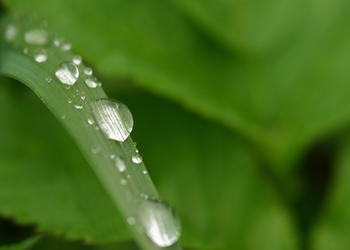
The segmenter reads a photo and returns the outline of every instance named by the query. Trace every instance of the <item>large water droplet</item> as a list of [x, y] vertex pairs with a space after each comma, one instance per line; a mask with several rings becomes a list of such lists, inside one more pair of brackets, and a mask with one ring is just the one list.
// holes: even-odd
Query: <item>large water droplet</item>
[[34, 29], [26, 32], [24, 36], [25, 41], [29, 44], [36, 45], [43, 45], [47, 43], [48, 39], [48, 34], [45, 30], [41, 29]]
[[34, 54], [34, 58], [36, 62], [41, 63], [46, 62], [47, 60], [47, 54], [45, 50], [41, 50], [39, 51]]
[[56, 77], [64, 84], [70, 85], [74, 85], [79, 77], [79, 71], [76, 65], [72, 63], [68, 62], [69, 63], [65, 63], [61, 64], [60, 68], [55, 72]]
[[5, 34], [5, 36], [6, 40], [11, 41], [15, 39], [17, 35], [17, 29], [13, 24], [9, 24], [6, 29]]
[[106, 136], [110, 139], [123, 142], [128, 138], [133, 128], [133, 120], [132, 115], [128, 108], [124, 104], [111, 101], [107, 99], [99, 99], [91, 104], [94, 116], [97, 123]]
[[181, 234], [180, 223], [172, 208], [164, 202], [157, 200], [148, 198], [144, 200], [140, 207], [140, 221], [144, 229], [146, 234], [150, 239], [153, 242], [160, 247], [169, 247], [177, 242]]

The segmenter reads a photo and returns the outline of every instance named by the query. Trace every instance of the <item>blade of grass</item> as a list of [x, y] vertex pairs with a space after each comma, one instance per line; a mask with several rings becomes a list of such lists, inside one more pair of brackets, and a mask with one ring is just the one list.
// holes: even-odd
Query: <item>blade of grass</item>
[[[144, 174], [146, 169], [143, 163], [136, 164], [131, 160], [137, 151], [135, 144], [130, 136], [123, 142], [118, 142], [107, 139], [96, 123], [92, 124], [94, 117], [91, 107], [91, 103], [100, 98], [108, 98], [101, 87], [91, 88], [84, 83], [88, 76], [81, 73], [88, 68], [82, 64], [78, 65], [80, 75], [76, 82], [73, 86], [65, 85], [54, 74], [63, 62], [71, 62], [74, 57], [70, 50], [70, 45], [62, 39], [58, 39], [55, 35], [47, 29], [47, 24], [38, 20], [37, 18], [17, 15], [5, 17], [1, 24], [4, 37], [1, 41], [0, 52], [0, 74], [17, 79], [34, 91], [68, 131], [74, 139], [114, 203], [129, 223], [136, 240], [143, 249], [161, 249], [149, 240], [140, 225], [140, 210], [138, 206], [142, 202], [145, 196], [159, 200], [159, 196], [149, 176]], [[126, 169], [122, 172], [118, 171], [114, 157], [120, 157], [125, 160]], [[46, 59], [42, 61], [35, 57], [44, 51]], [[170, 249], [181, 249], [175, 243]], [[135, 224], [130, 222], [135, 220]]]

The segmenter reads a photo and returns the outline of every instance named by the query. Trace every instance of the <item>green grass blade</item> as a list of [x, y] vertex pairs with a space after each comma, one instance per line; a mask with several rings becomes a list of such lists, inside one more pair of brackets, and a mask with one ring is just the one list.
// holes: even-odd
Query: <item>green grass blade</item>
[[[1, 40], [0, 57], [0, 74], [17, 79], [29, 87], [45, 104], [60, 121], [74, 139], [114, 203], [125, 217], [125, 219], [135, 218], [135, 224], [130, 227], [141, 247], [145, 249], [156, 249], [160, 248], [149, 240], [139, 225], [140, 211], [138, 204], [142, 204], [145, 196], [159, 199], [158, 194], [149, 176], [143, 163], [136, 164], [131, 160], [137, 151], [135, 144], [130, 136], [123, 142], [117, 142], [108, 139], [95, 123], [90, 122], [94, 119], [91, 103], [100, 98], [108, 98], [101, 87], [91, 88], [85, 84], [87, 76], [82, 73], [86, 67], [82, 64], [78, 65], [80, 75], [76, 83], [72, 86], [64, 85], [54, 74], [63, 62], [71, 62], [74, 56], [70, 50], [70, 45], [62, 40], [54, 39], [55, 35], [46, 28], [47, 24], [32, 17], [11, 16], [2, 22], [2, 28], [5, 39]], [[120, 157], [125, 160], [126, 169], [122, 172], [118, 171], [114, 157]], [[26, 37], [29, 31], [37, 31], [44, 32], [47, 42], [40, 40], [43, 36]], [[48, 59], [40, 64], [34, 57], [44, 49]], [[53, 41], [60, 42], [62, 46], [58, 46]], [[170, 249], [179, 249], [176, 244]]]

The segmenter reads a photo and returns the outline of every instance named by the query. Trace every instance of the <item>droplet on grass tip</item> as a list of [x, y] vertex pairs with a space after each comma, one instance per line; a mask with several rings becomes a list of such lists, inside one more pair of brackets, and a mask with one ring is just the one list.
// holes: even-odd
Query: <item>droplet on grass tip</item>
[[178, 218], [175, 214], [172, 208], [167, 204], [159, 200], [155, 199], [145, 198], [142, 203], [139, 209], [140, 213], [140, 221], [148, 238], [155, 244], [160, 247], [169, 247], [177, 242], [181, 234], [181, 230], [180, 223]]
[[79, 71], [76, 65], [70, 62], [66, 63], [64, 63], [60, 65], [59, 69], [55, 72], [56, 77], [61, 81], [61, 83], [68, 85], [74, 85], [78, 79], [79, 77]]
[[122, 142], [126, 140], [129, 136], [133, 128], [133, 118], [131, 113], [127, 107], [123, 104], [118, 102], [114, 102], [107, 99], [100, 99], [91, 103], [91, 107], [96, 121], [98, 125], [105, 135], [110, 139]]

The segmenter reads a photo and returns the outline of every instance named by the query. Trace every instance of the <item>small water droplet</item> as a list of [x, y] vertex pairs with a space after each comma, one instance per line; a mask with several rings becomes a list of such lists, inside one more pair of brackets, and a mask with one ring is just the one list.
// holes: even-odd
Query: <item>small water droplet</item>
[[141, 192], [140, 197], [144, 199], [148, 199], [149, 197], [147, 194], [143, 193], [142, 194]]
[[91, 88], [95, 88], [98, 87], [99, 82], [98, 81], [95, 77], [91, 76], [89, 77], [85, 80], [86, 85]]
[[16, 38], [17, 34], [17, 29], [14, 24], [9, 24], [6, 29], [5, 33], [5, 37], [7, 41], [12, 41]]
[[144, 228], [146, 234], [150, 240], [160, 247], [168, 247], [176, 243], [181, 235], [180, 228], [180, 223], [172, 208], [164, 202], [154, 199], [149, 198], [144, 200], [140, 207], [140, 221]]
[[39, 51], [34, 54], [34, 58], [36, 62], [41, 63], [46, 62], [47, 60], [47, 54], [45, 50], [41, 50]]
[[138, 154], [134, 155], [132, 157], [132, 162], [136, 164], [138, 164], [142, 163], [142, 157]]
[[89, 125], [93, 125], [94, 124], [94, 120], [90, 118], [87, 120], [87, 121]]
[[93, 74], [93, 70], [90, 68], [88, 67], [84, 69], [84, 74], [90, 76]]
[[61, 39], [59, 38], [55, 38], [53, 41], [54, 46], [59, 47], [61, 44]]
[[94, 154], [96, 154], [100, 152], [101, 148], [99, 146], [95, 145], [91, 147], [91, 152]]
[[72, 100], [70, 100], [66, 101], [70, 104], [72, 103]]
[[23, 51], [24, 54], [28, 54], [29, 52], [28, 48], [24, 48]]
[[127, 223], [130, 225], [135, 225], [136, 221], [134, 217], [128, 217], [127, 219]]
[[116, 155], [115, 154], [111, 154], [110, 156], [110, 160], [111, 158], [112, 160], [116, 158]]
[[117, 157], [116, 156], [115, 161], [116, 166], [120, 172], [124, 172], [126, 169], [126, 165], [124, 161], [124, 160], [119, 157]]
[[47, 76], [49, 77], [46, 77], [46, 81], [49, 83], [53, 82], [52, 81], [52, 77], [51, 76]]
[[63, 119], [66, 119], [66, 117], [67, 116], [63, 115], [62, 114], [61, 119], [65, 120]]
[[147, 170], [143, 170], [142, 172], [145, 176], [146, 175], [148, 174]]
[[86, 98], [86, 96], [81, 96], [81, 98], [80, 96], [81, 100], [85, 100]]
[[106, 136], [110, 139], [123, 142], [128, 138], [133, 128], [133, 120], [132, 115], [128, 108], [124, 104], [111, 101], [107, 99], [100, 99], [90, 104], [97, 123]]
[[78, 55], [75, 55], [72, 60], [72, 62], [76, 65], [80, 65], [82, 62], [82, 57]]
[[64, 63], [60, 65], [59, 69], [55, 72], [56, 77], [64, 84], [70, 85], [74, 85], [78, 79], [79, 77], [79, 71], [76, 65], [72, 63], [68, 62], [69, 63]]
[[74, 105], [75, 108], [79, 110], [83, 109], [83, 105]]
[[48, 39], [48, 34], [45, 30], [41, 29], [34, 29], [26, 32], [24, 36], [24, 40], [29, 44], [36, 45], [44, 45], [47, 43]]
[[69, 51], [71, 48], [72, 47], [70, 43], [63, 43], [61, 47], [61, 50], [64, 51]]
[[122, 186], [123, 185], [126, 185], [127, 184], [127, 180], [123, 179], [122, 178], [120, 182]]

